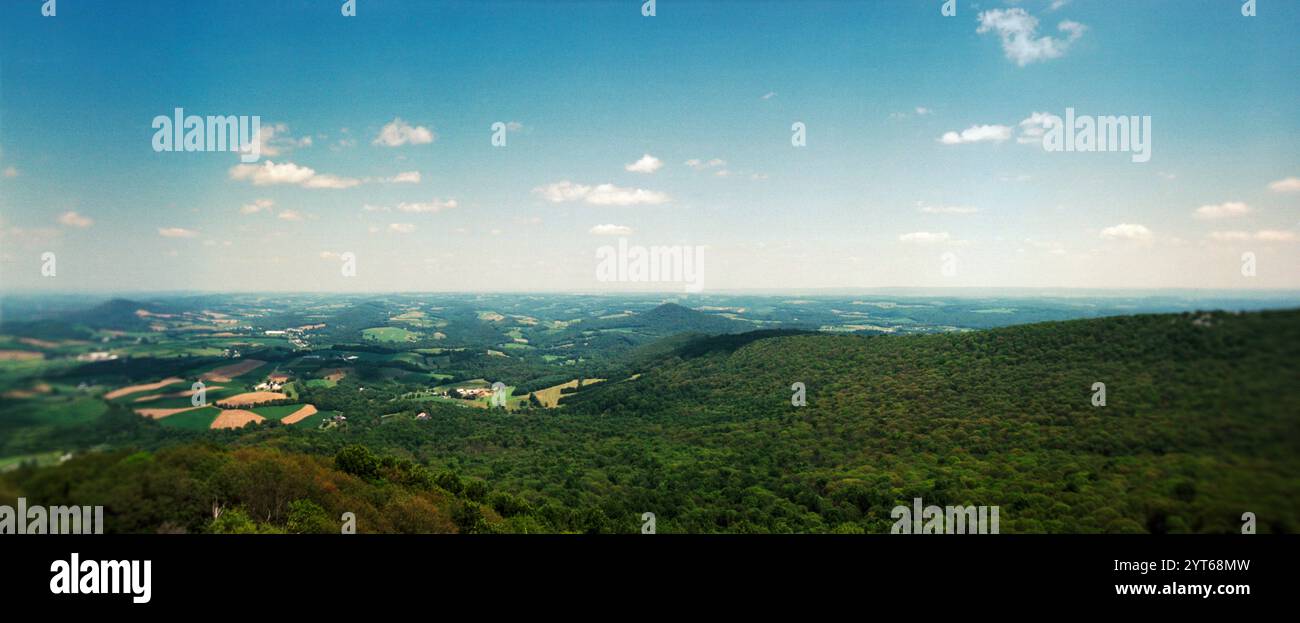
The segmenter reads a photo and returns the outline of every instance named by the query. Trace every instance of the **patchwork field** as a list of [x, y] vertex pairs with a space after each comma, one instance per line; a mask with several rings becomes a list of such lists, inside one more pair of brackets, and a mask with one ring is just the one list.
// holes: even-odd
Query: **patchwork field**
[[318, 412], [314, 405], [304, 405], [293, 413], [281, 419], [283, 424], [296, 424], [314, 415]]
[[8, 350], [0, 350], [0, 361], [19, 361], [39, 359], [44, 359], [44, 354], [40, 352], [30, 351]]
[[176, 377], [169, 377], [169, 378], [153, 383], [128, 386], [111, 391], [105, 394], [104, 398], [108, 400], [113, 400], [121, 397], [143, 392], [152, 392], [178, 383], [182, 383], [183, 379]]
[[241, 428], [247, 424], [254, 422], [260, 422], [267, 419], [250, 411], [235, 409], [222, 410], [215, 420], [209, 425], [213, 429], [230, 429]]
[[290, 398], [285, 393], [265, 391], [257, 391], [239, 394], [219, 400], [216, 404], [220, 406], [236, 407], [245, 406], [276, 400], [284, 400]]
[[265, 362], [253, 359], [246, 359], [239, 362], [219, 367], [201, 375], [200, 379], [206, 381], [225, 382], [229, 382], [233, 380], [237, 377], [243, 376], [265, 364]]

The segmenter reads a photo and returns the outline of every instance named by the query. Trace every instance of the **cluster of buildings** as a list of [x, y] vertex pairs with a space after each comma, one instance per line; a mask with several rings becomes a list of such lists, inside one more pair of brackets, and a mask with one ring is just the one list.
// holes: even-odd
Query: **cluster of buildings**
[[118, 355], [105, 351], [98, 351], [94, 352], [86, 353], [77, 356], [78, 361], [94, 362], [114, 360], [118, 359]]
[[477, 387], [479, 388], [454, 388], [444, 395], [449, 397], [467, 400], [476, 399], [491, 396], [493, 392], [491, 388]]
[[268, 376], [267, 380], [255, 386], [255, 390], [260, 391], [280, 391], [282, 387], [290, 382], [291, 378], [289, 375], [281, 373], [275, 373]]

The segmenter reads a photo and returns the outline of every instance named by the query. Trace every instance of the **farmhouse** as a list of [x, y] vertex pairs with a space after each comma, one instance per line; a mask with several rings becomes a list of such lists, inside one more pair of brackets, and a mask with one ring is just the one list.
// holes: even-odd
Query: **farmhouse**
[[467, 400], [480, 398], [488, 396], [492, 394], [491, 388], [483, 388], [456, 388], [451, 390], [452, 395], [457, 398]]
[[77, 359], [80, 361], [86, 361], [93, 362], [113, 360], [118, 359], [117, 355], [104, 351], [97, 351], [78, 355]]

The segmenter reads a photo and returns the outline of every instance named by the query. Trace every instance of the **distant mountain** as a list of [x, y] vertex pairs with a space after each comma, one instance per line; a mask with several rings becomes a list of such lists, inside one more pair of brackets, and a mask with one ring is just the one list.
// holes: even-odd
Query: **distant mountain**
[[21, 322], [6, 322], [3, 327], [3, 331], [34, 337], [70, 339], [85, 339], [91, 334], [85, 329], [146, 330], [151, 322], [147, 314], [171, 314], [170, 310], [163, 305], [116, 298], [86, 309], [54, 313], [42, 318]]
[[585, 329], [632, 329], [642, 333], [658, 336], [665, 336], [683, 333], [696, 333], [713, 335], [746, 332], [754, 328], [751, 324], [736, 320], [691, 309], [675, 303], [664, 303], [644, 313], [615, 318], [608, 318], [582, 323], [578, 328]]
[[169, 310], [163, 308], [155, 304], [149, 304], [127, 299], [115, 298], [87, 310], [69, 313], [58, 320], [71, 324], [81, 324], [94, 328], [131, 329], [145, 328], [151, 323], [147, 314], [170, 314]]

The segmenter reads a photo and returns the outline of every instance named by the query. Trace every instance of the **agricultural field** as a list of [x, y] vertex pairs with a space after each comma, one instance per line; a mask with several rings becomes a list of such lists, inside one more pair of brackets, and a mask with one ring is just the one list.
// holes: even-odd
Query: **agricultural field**
[[397, 327], [372, 327], [362, 331], [363, 339], [371, 341], [393, 343], [407, 343], [419, 341], [419, 334], [403, 328]]

